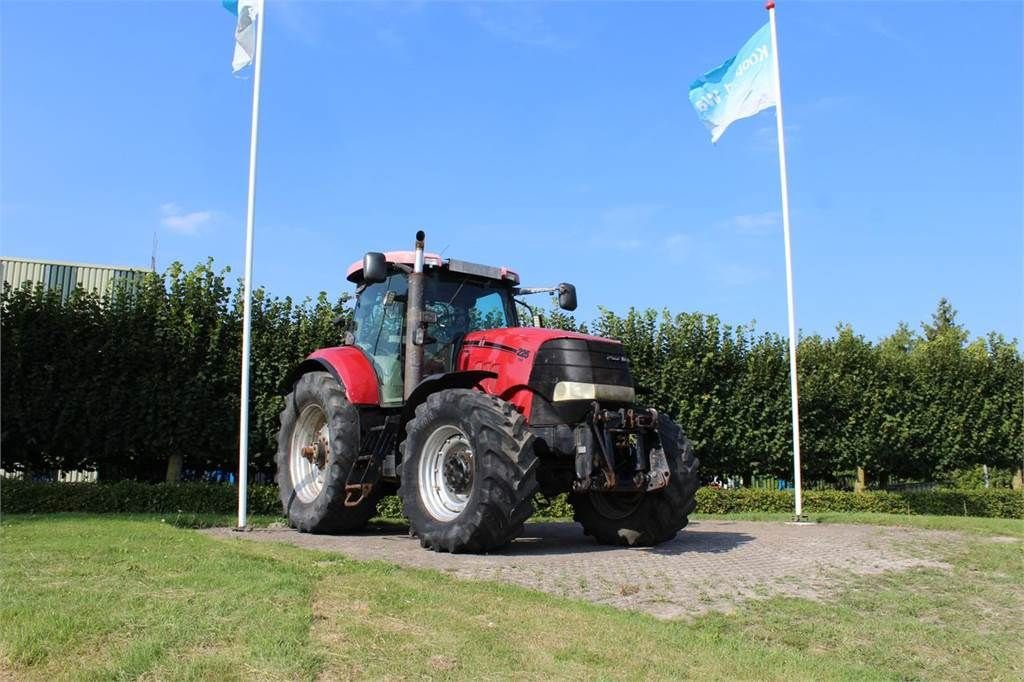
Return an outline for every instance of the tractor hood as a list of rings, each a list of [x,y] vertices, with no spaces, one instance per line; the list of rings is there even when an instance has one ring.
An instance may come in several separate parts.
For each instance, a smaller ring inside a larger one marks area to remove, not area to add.
[[[621,341],[563,330],[529,327],[517,327],[477,331],[467,334],[462,347],[471,346],[485,347],[506,352],[512,352],[523,357],[533,357],[543,343],[556,339],[578,339],[588,342],[617,345],[621,352]]]
[[[504,328],[468,333],[460,348],[457,364],[458,370],[480,370],[492,372],[498,376],[483,383],[485,390],[510,402],[526,416],[531,424],[546,423],[576,423],[594,401],[610,404],[631,404],[636,400],[629,364],[620,341],[568,331],[538,328]]]

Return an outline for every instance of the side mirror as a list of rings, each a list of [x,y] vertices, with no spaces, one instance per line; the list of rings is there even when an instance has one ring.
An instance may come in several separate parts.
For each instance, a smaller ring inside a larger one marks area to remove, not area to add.
[[[363,282],[367,284],[379,283],[385,281],[387,274],[387,263],[385,255],[379,252],[369,252],[364,255],[363,264]]]
[[[566,283],[561,283],[558,288],[558,293],[559,307],[564,310],[573,311],[577,309],[577,301],[576,290],[573,284]]]

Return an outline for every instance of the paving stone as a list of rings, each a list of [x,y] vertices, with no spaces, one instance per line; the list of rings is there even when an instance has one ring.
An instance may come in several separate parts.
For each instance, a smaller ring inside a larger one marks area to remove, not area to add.
[[[937,544],[963,540],[958,533],[915,529],[836,524],[793,525],[781,523],[706,520],[693,522],[673,540],[653,548],[622,548],[597,545],[574,523],[528,523],[524,535],[500,551],[484,555],[436,553],[422,548],[403,528],[373,528],[358,534],[338,536],[304,534],[290,529],[260,529],[240,534],[226,528],[201,531],[215,537],[244,541],[283,542],[306,548],[339,552],[354,559],[387,561],[404,566],[437,570],[461,579],[492,580],[617,607],[643,611],[662,618],[687,617],[710,611],[731,611],[745,601],[783,595],[823,600],[836,592],[853,575],[866,575],[924,567],[948,570],[948,565],[934,559]]]

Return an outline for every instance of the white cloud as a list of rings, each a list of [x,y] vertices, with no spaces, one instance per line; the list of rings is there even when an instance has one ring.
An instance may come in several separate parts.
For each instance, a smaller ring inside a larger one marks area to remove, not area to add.
[[[747,287],[765,278],[766,272],[762,269],[736,263],[730,264],[718,264],[713,267],[712,271],[712,275],[718,283],[726,286],[735,287]]]
[[[694,245],[694,239],[693,235],[685,233],[675,233],[666,237],[664,241],[665,252],[671,258],[677,260],[688,256],[692,253]]]
[[[487,4],[468,5],[465,10],[468,16],[485,31],[499,38],[521,45],[563,51],[574,47],[571,43],[556,33],[547,22],[536,3],[500,3],[492,2]]]
[[[828,112],[845,108],[849,105],[855,102],[857,98],[851,95],[827,95],[819,97],[813,101],[812,105],[815,110],[824,112]]]
[[[662,210],[663,206],[659,204],[626,204],[606,208],[600,215],[601,221],[608,229],[632,231],[647,226],[658,212]]]
[[[686,246],[692,243],[692,236],[685,233],[676,233],[666,237],[665,242],[666,246],[671,247],[669,248],[676,247]]]
[[[741,214],[734,216],[727,221],[726,225],[740,234],[758,236],[770,233],[778,226],[780,219],[779,212],[775,211],[766,211],[768,212]]]
[[[893,41],[902,42],[903,36],[887,23],[874,16],[867,24],[867,28],[873,33],[878,36]]]
[[[180,206],[172,202],[162,204],[159,209],[162,215],[161,224],[168,229],[179,234],[193,235],[197,233],[200,227],[210,222],[214,216],[214,212],[210,210],[183,212]]]
[[[611,240],[611,246],[622,251],[631,251],[640,248],[645,243],[641,240],[636,238],[624,238],[626,239]]]
[[[382,28],[377,30],[375,36],[378,43],[386,49],[398,51],[405,47],[405,39],[399,32],[392,28]]]
[[[756,146],[758,149],[777,151],[777,126],[773,119],[771,124],[758,127],[755,131],[754,137]],[[798,134],[801,127],[797,124],[785,124],[784,129],[785,137],[786,141],[792,144],[799,139]]]
[[[602,248],[610,247],[622,251],[632,251],[640,248],[649,243],[645,236],[651,234],[651,224],[654,218],[664,207],[659,204],[624,204],[607,208],[599,214],[600,229],[591,234],[591,243]]]
[[[321,33],[317,17],[310,13],[308,6],[295,0],[289,0],[282,2],[274,3],[274,20],[282,26],[289,35],[303,45],[315,47],[321,43]]]

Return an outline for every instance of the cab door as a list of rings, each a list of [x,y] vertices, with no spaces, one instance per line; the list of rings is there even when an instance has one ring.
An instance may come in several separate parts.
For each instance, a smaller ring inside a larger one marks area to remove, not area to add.
[[[382,406],[402,405],[404,398],[404,386],[403,379],[405,315],[408,283],[405,274],[396,272],[389,275],[383,282],[371,284],[358,291],[353,317],[354,321],[353,341],[368,357],[378,378]]]

